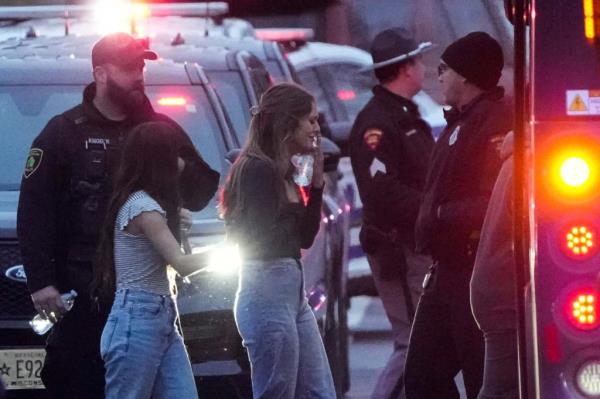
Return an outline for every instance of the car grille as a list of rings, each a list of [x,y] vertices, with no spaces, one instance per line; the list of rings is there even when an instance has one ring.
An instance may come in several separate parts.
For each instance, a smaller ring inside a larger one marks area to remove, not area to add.
[[[192,363],[222,360],[231,360],[246,354],[241,344],[241,339],[238,333],[233,316],[233,311],[212,311],[194,314],[181,315],[181,324],[185,341]]]
[[[15,265],[21,264],[20,250],[16,243],[0,243],[0,320],[4,320],[27,319],[33,316],[35,313],[26,284],[8,279],[5,274],[6,270]]]

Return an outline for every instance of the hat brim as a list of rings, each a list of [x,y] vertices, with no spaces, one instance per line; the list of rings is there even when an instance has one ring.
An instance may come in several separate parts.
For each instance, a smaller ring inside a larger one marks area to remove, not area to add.
[[[417,47],[417,48],[407,53],[401,54],[397,56],[387,60],[372,64],[359,70],[359,72],[365,72],[374,70],[391,65],[404,61],[424,53],[438,46],[430,42],[421,42]]]

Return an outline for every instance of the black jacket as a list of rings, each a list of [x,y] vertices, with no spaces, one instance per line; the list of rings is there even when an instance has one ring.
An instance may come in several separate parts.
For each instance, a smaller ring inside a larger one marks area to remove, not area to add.
[[[30,293],[52,284],[63,291],[73,288],[85,290],[91,278],[91,267],[111,190],[111,182],[119,162],[126,133],[140,123],[150,121],[164,121],[173,125],[178,133],[175,139],[180,141],[186,160],[186,167],[182,174],[182,188],[183,206],[192,210],[198,210],[204,207],[213,196],[218,186],[219,174],[211,169],[202,159],[181,127],[168,117],[155,112],[147,99],[140,112],[127,120],[118,122],[107,119],[96,109],[92,101],[95,96],[95,83],[85,88],[82,104],[52,118],[34,141],[31,148],[21,185],[17,221],[18,238]]]
[[[452,110],[445,115],[448,123],[436,144],[428,173],[424,199],[419,211],[415,232],[418,252],[431,254],[437,260],[460,267],[472,267],[482,225],[489,198],[501,164],[500,149],[504,136],[512,129],[513,120],[511,107],[503,100],[504,91],[500,86],[493,90],[482,94],[460,111]]]
[[[374,96],[359,113],[352,129],[350,140],[350,154],[352,166],[363,205],[363,230],[361,234],[361,243],[366,253],[372,253],[385,239],[380,234],[401,241],[412,247],[415,219],[421,202],[427,167],[434,142],[429,125],[421,118],[416,105],[411,101],[395,94],[380,86],[376,86],[373,90]]]

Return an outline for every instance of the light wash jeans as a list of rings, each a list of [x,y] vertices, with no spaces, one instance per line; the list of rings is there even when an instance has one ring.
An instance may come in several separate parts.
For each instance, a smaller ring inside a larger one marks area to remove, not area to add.
[[[244,264],[240,271],[240,282],[235,304],[235,320],[244,344],[248,351],[251,367],[252,386],[254,399],[302,399],[311,398],[334,399],[336,395],[330,368],[315,318],[306,301],[303,284],[303,276],[300,262],[292,258],[283,258],[267,261],[251,261]]]
[[[118,291],[106,324],[101,337],[100,351],[106,367],[106,382],[105,393],[107,399],[151,398],[156,399],[170,398],[177,399],[193,399],[198,397],[189,359],[181,336],[175,326],[177,311],[174,299],[167,296],[125,289]]]

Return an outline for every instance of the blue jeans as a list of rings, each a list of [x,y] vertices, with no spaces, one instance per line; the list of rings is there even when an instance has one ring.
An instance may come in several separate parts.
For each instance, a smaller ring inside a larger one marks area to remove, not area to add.
[[[125,289],[118,291],[101,338],[100,352],[105,364],[106,372],[106,382],[105,393],[107,399],[150,398],[156,399],[161,398],[186,399],[198,397],[190,362],[181,336],[175,327],[175,320],[177,316],[177,309],[173,298],[155,294]]]
[[[268,261],[252,261],[244,264],[240,272],[240,282],[235,304],[235,317],[237,326],[250,358],[253,395],[254,399],[289,399],[316,398],[331,399],[336,397],[330,368],[315,318],[305,298],[303,283],[303,275],[299,261],[292,258],[284,258]]]

